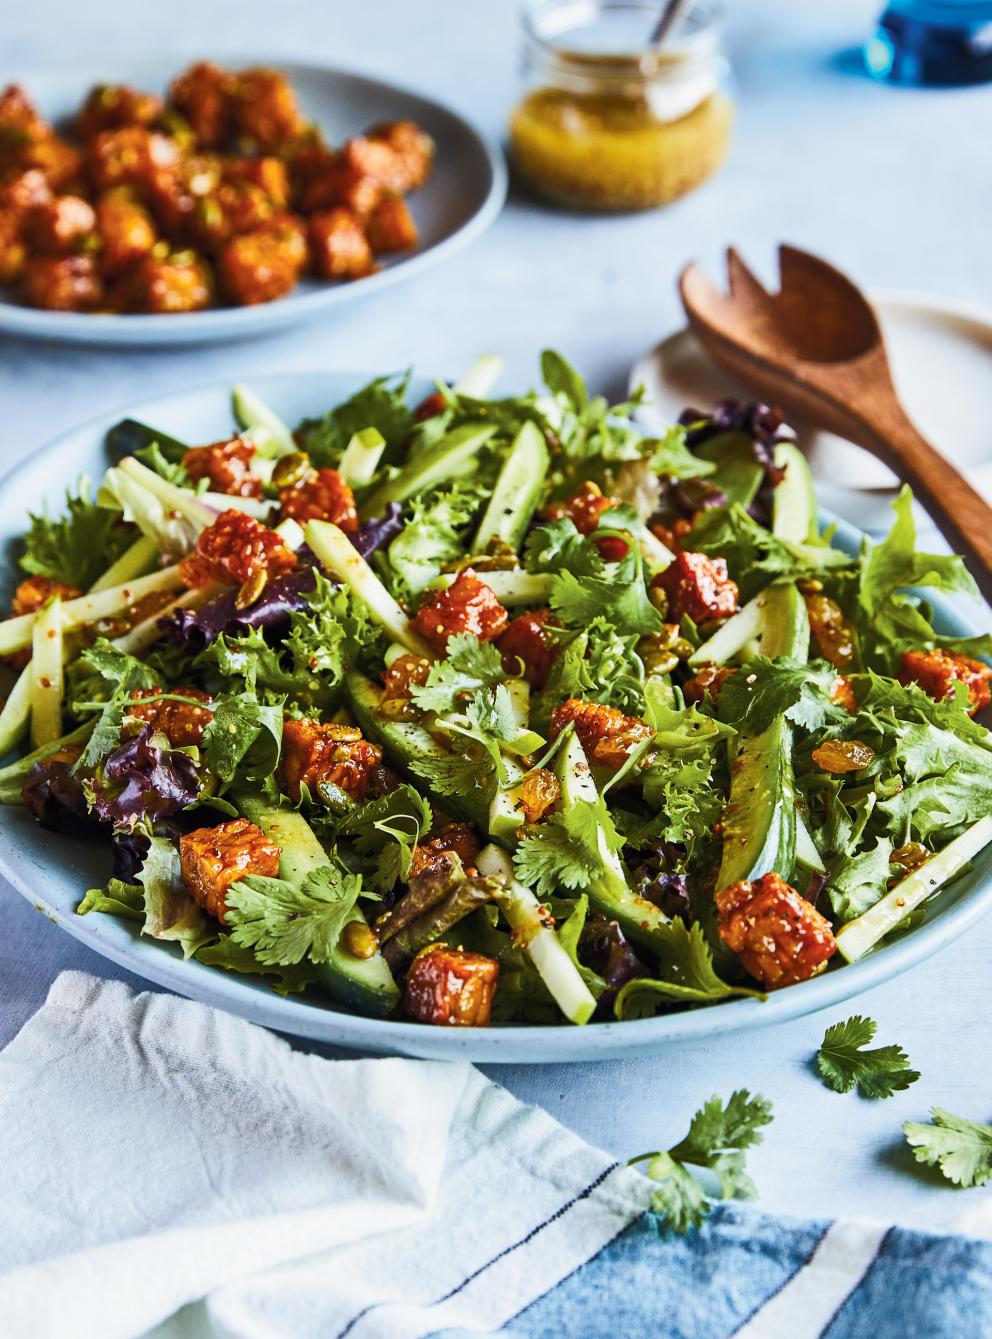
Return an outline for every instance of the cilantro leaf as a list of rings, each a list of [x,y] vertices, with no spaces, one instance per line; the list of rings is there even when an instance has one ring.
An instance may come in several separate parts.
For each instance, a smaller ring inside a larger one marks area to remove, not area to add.
[[[882,1099],[892,1096],[895,1091],[906,1089],[920,1078],[920,1073],[910,1068],[907,1054],[897,1045],[865,1049],[874,1038],[877,1028],[875,1021],[865,1016],[856,1015],[827,1029],[816,1057],[817,1067],[826,1084],[836,1092],[845,1093],[856,1087],[863,1098]]]
[[[837,674],[836,669],[825,661],[801,662],[783,657],[773,660],[759,656],[744,665],[724,682],[719,697],[719,719],[739,727],[745,726],[750,733],[761,733],[779,714],[808,730],[817,730],[828,724],[850,722],[847,711],[830,702],[829,692]]]
[[[149,666],[139,659],[120,650],[105,638],[98,638],[93,644],[82,651],[79,657],[79,668],[90,671],[112,684],[114,688],[145,689],[159,686],[159,678]]]
[[[276,878],[250,876],[232,885],[227,898],[227,918],[235,944],[253,948],[260,962],[266,965],[290,965],[299,963],[306,957],[316,963],[330,961],[344,927],[351,918],[363,885],[360,876],[347,874],[328,864],[312,872],[299,884]]]
[[[448,639],[445,659],[433,662],[425,685],[412,687],[413,702],[424,711],[445,712],[453,708],[459,695],[500,684],[507,678],[498,649],[491,643],[481,641],[472,633],[459,633]]]
[[[630,552],[622,562],[610,568],[604,563],[597,569],[581,575],[572,570],[563,570],[553,577],[548,604],[568,627],[583,629],[601,617],[624,635],[646,635],[660,631],[662,617],[649,598],[644,580],[640,555]]]
[[[492,787],[495,775],[491,757],[487,754],[480,758],[471,753],[442,751],[439,747],[435,752],[418,754],[406,763],[407,769],[423,780],[432,791],[440,796],[470,795],[478,791],[489,792]]]
[[[353,839],[358,855],[367,858],[368,871],[366,878],[370,886],[381,895],[389,892],[397,882],[407,882],[411,868],[413,849],[429,830],[433,817],[429,802],[410,785],[402,784],[383,796],[346,809],[341,816],[328,814],[320,822],[321,833]]]
[[[954,1184],[964,1187],[984,1186],[992,1177],[992,1126],[959,1117],[939,1107],[931,1108],[932,1123],[907,1122],[902,1126],[907,1141],[912,1147],[916,1160],[927,1165],[938,1167],[944,1176]]]
[[[580,802],[542,822],[520,841],[512,857],[519,881],[534,889],[539,898],[545,898],[561,888],[574,890],[588,888],[602,869],[598,851],[585,840],[581,808],[594,809],[588,802]]]
[[[24,538],[25,550],[19,564],[25,572],[51,578],[85,590],[117,559],[129,545],[135,531],[123,522],[119,510],[100,506],[90,501],[89,481],[81,478],[76,493],[66,492],[66,514],[54,520],[45,513],[29,513],[30,525]]]
[[[680,1234],[700,1226],[712,1207],[711,1198],[692,1171],[698,1169],[713,1173],[719,1184],[721,1199],[752,1199],[757,1192],[745,1166],[745,1150],[762,1141],[762,1128],[773,1120],[771,1103],[759,1094],[753,1098],[746,1089],[733,1092],[725,1106],[715,1094],[693,1116],[688,1133],[682,1141],[666,1151],[642,1155],[633,1162],[649,1159],[646,1175],[659,1183],[653,1195],[652,1207],[673,1231]]]

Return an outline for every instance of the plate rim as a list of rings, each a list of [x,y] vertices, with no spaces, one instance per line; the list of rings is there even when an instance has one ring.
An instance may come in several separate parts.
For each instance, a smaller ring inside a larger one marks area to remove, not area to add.
[[[248,338],[312,320],[324,311],[375,295],[405,279],[415,277],[477,240],[495,221],[505,204],[509,188],[509,170],[504,152],[495,138],[468,116],[426,89],[358,69],[296,57],[215,49],[208,55],[191,55],[187,47],[153,56],[115,54],[114,64],[125,69],[201,59],[220,59],[234,63],[263,64],[332,78],[345,78],[376,86],[391,94],[424,102],[466,132],[488,168],[489,180],[482,201],[456,230],[433,245],[356,282],[328,284],[311,292],[289,294],[273,302],[241,307],[221,307],[170,316],[147,314],[96,314],[44,311],[0,298],[0,337],[59,341],[92,346],[180,346]],[[96,54],[81,54],[78,60],[35,67],[17,75],[17,80],[27,85],[31,78],[71,73],[100,59]]]
[[[283,1033],[346,1048],[435,1059],[469,1059],[479,1063],[540,1063],[601,1060],[660,1053],[665,1048],[732,1033],[755,1031],[820,1011],[866,992],[939,952],[972,927],[992,908],[992,870],[979,874],[977,883],[931,921],[867,958],[770,996],[766,1001],[745,999],[651,1019],[597,1023],[580,1029],[566,1024],[512,1025],[482,1029],[432,1029],[412,1022],[375,1019],[297,997],[281,997],[261,982],[176,956],[171,947],[114,934],[128,929],[110,918],[80,917],[51,903],[38,887],[46,858],[39,842],[30,842],[31,858],[15,857],[5,841],[0,848],[0,872],[17,892],[73,937],[103,957],[147,981]],[[135,413],[151,404],[190,396],[221,397],[229,403],[230,382],[213,379],[210,383],[132,401],[63,431],[0,477],[5,492],[15,495],[21,477],[39,469],[50,456],[99,446],[88,439],[97,428],[122,413]],[[362,385],[370,373],[313,371],[270,373],[252,380],[259,387],[319,380],[330,401],[337,393],[334,382]],[[976,628],[955,604],[938,594],[931,599],[941,619],[965,636]],[[821,522],[838,525],[838,537],[845,548],[857,549],[862,532],[850,523],[823,510]]]

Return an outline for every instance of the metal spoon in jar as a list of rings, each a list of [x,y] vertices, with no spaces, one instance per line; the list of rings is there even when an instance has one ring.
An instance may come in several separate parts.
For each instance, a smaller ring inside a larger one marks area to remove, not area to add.
[[[666,0],[666,4],[658,21],[649,38],[649,47],[657,48],[662,45],[677,22],[688,8],[693,0]]]

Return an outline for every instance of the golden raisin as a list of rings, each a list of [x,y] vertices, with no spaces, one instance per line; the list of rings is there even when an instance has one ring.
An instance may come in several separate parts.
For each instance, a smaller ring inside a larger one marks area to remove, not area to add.
[[[811,633],[819,649],[821,655],[837,668],[844,669],[852,664],[855,654],[855,640],[853,628],[844,615],[839,605],[831,598],[821,593],[807,590],[803,592],[809,618]]]
[[[861,770],[869,765],[875,758],[875,752],[871,747],[859,740],[827,740],[812,752],[812,759],[822,771],[837,774],[843,774]]]
[[[923,866],[932,854],[925,846],[917,842],[908,842],[893,851],[890,859],[892,863],[901,865],[906,875]]]
[[[521,784],[519,794],[519,805],[527,822],[536,823],[552,810],[559,800],[561,793],[560,784],[553,772],[546,768],[538,768],[527,773]]]

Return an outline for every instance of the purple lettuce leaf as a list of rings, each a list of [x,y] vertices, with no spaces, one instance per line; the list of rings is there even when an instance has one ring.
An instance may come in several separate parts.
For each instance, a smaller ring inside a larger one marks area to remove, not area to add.
[[[724,433],[735,432],[750,435],[754,442],[755,458],[765,471],[768,484],[773,486],[782,480],[784,471],[774,464],[774,447],[779,442],[795,440],[795,434],[785,423],[780,410],[761,402],[746,402],[731,398],[719,400],[708,413],[691,407],[683,410],[678,422],[687,428],[686,445],[693,450],[712,438]]]
[[[197,798],[199,788],[195,766],[188,753],[155,744],[151,727],[146,724],[137,734],[112,752],[105,761],[100,774],[94,778],[92,810],[100,819],[126,828],[141,819],[158,820],[174,816]]]
[[[680,917],[688,927],[693,921],[686,874],[672,867],[678,861],[679,851],[669,843],[659,842],[656,847],[632,858],[631,865],[635,894],[653,903],[669,917]]]
[[[221,635],[236,636],[244,635],[252,628],[277,631],[287,626],[292,613],[307,606],[307,596],[315,589],[315,575],[311,566],[303,566],[283,575],[273,577],[267,584],[258,600],[247,608],[239,610],[235,607],[236,594],[232,589],[197,609],[181,609],[160,620],[160,624],[169,640],[196,655]]]
[[[650,976],[650,970],[639,958],[617,922],[595,914],[587,920],[579,938],[578,948],[580,961],[603,979],[607,988],[597,1001],[596,1016],[604,1018],[610,1015],[613,1001],[621,988],[630,980]]]
[[[86,819],[87,813],[86,801],[82,787],[73,772],[73,763],[50,757],[35,764],[29,773],[22,789],[22,801],[41,826],[54,830],[60,827],[63,820],[69,817]]]
[[[401,506],[394,502],[387,503],[385,514],[380,518],[372,519],[363,523],[351,538],[352,544],[363,558],[368,560],[374,552],[384,545],[389,543],[401,533],[404,528],[404,523],[401,519]]]

